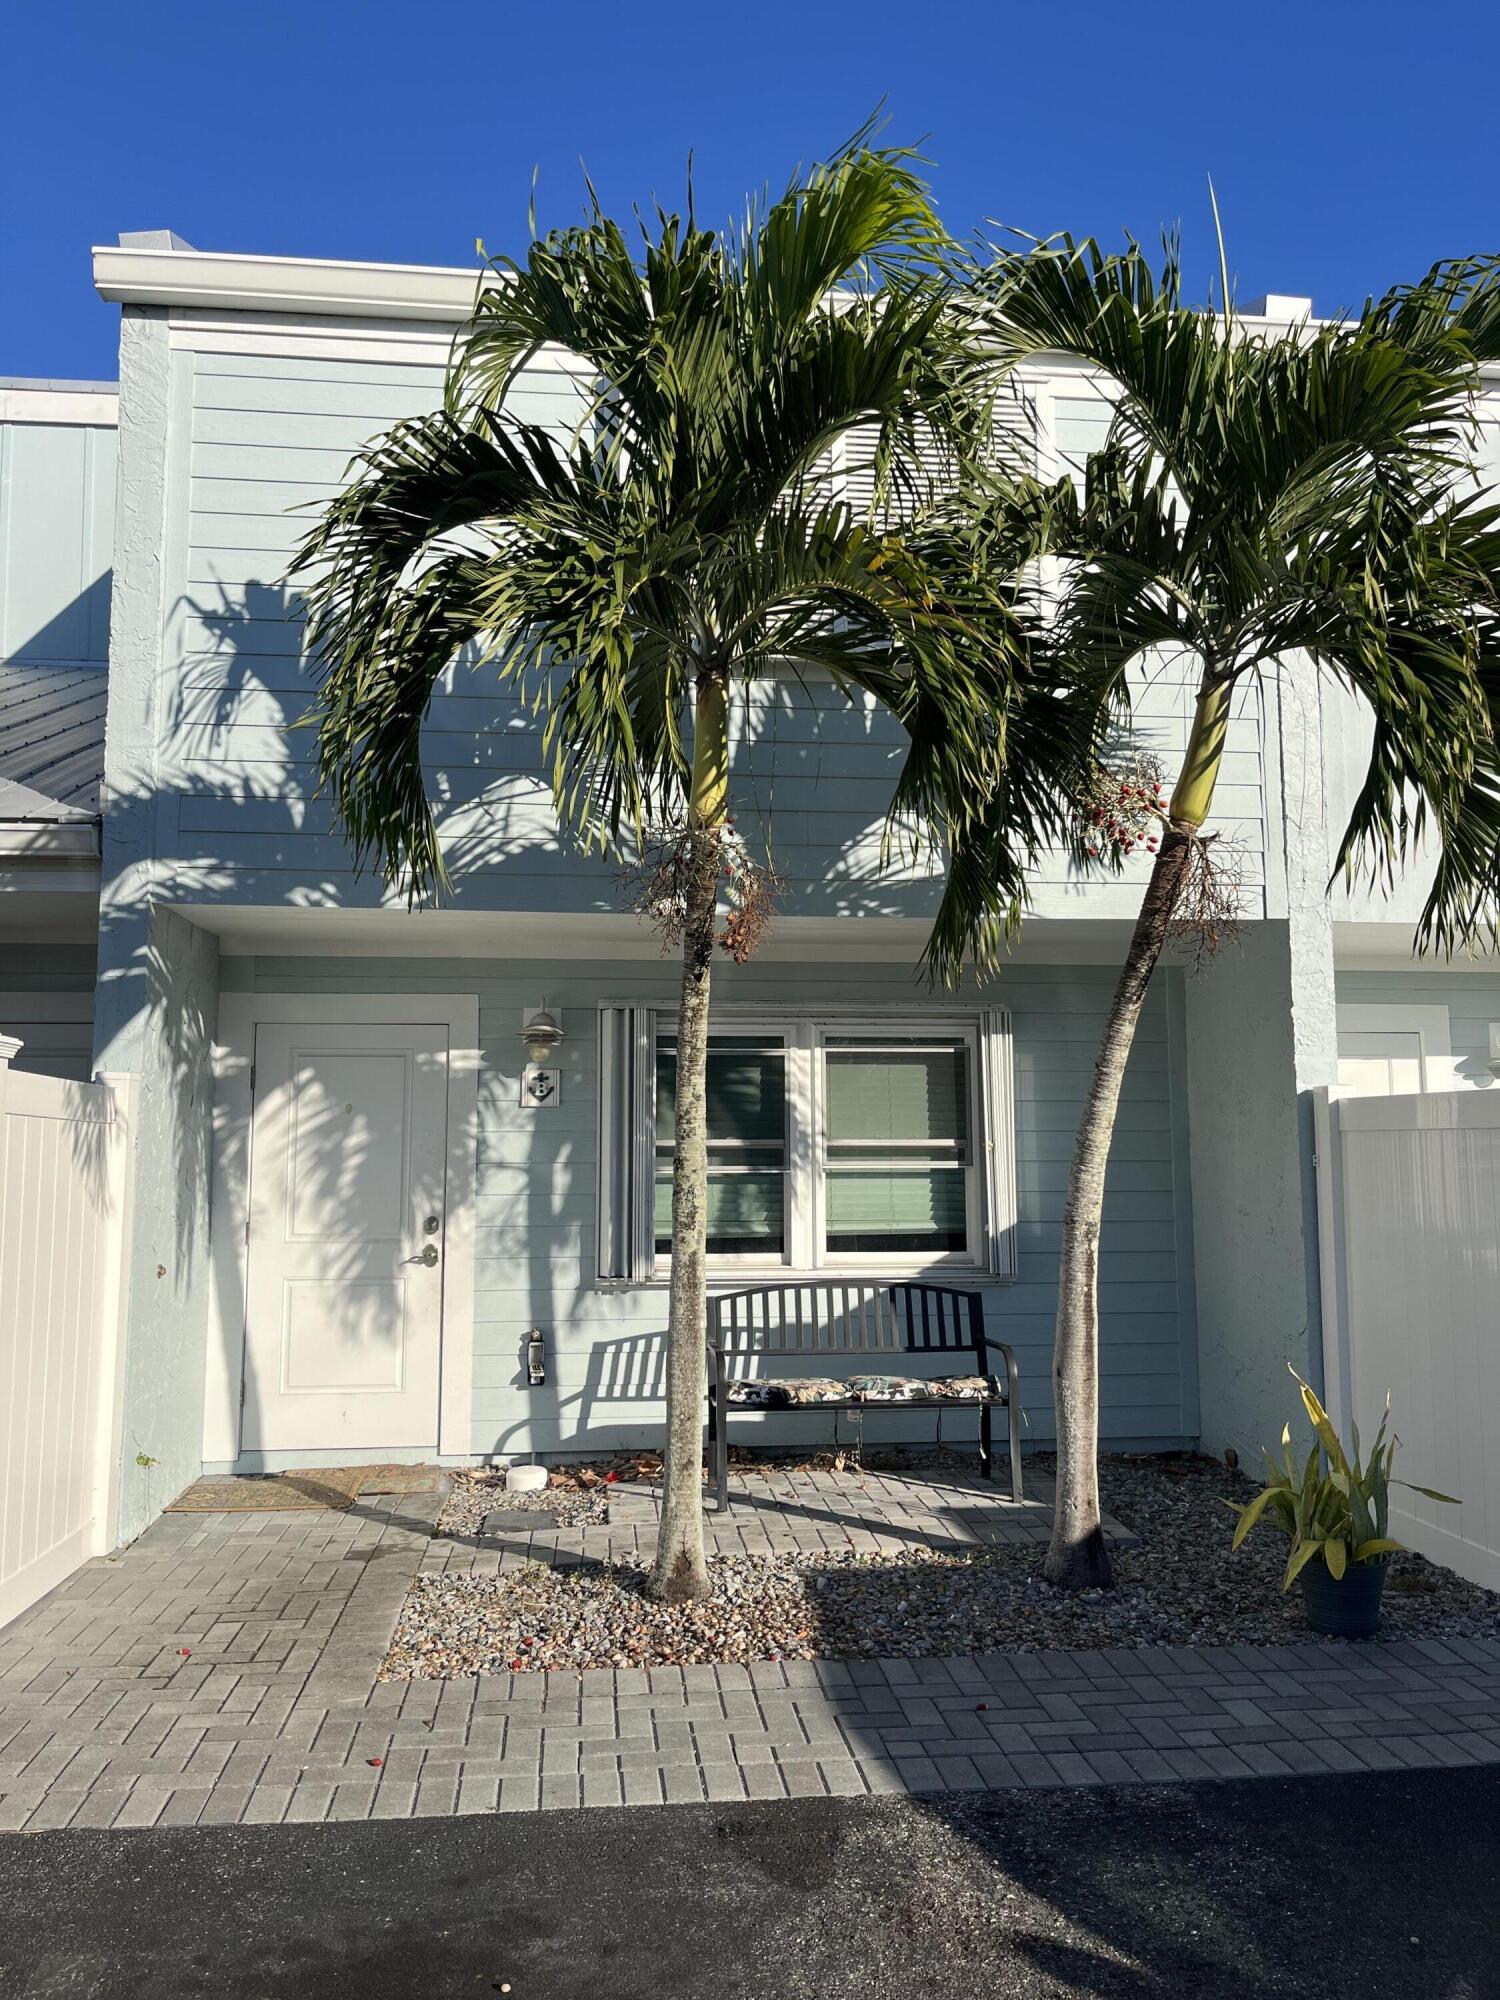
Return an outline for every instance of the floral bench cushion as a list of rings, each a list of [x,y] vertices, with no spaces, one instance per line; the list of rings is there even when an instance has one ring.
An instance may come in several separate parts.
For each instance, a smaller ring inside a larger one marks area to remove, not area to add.
[[[726,1400],[731,1404],[749,1407],[782,1408],[834,1403],[886,1404],[979,1401],[1000,1397],[1003,1393],[998,1378],[991,1376],[924,1377],[914,1378],[862,1375],[843,1380],[798,1378],[784,1379],[767,1378],[734,1380],[727,1383]]]

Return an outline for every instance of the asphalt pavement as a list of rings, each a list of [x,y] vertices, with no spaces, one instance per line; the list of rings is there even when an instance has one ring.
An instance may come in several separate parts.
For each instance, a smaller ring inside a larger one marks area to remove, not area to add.
[[[497,1992],[521,2000],[948,2000],[1157,2000],[1346,2000],[1500,2000],[1500,1769],[1162,1787],[796,1801],[316,1826],[49,1833],[0,1837],[0,1994],[7,2000],[294,2000],[486,2000]]]

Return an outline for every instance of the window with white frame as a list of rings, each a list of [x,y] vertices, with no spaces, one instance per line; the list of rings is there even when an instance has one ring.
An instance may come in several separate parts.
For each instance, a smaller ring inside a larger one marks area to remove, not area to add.
[[[898,1272],[947,1265],[1010,1274],[1014,1217],[1008,1023],[1002,1011],[982,1015],[866,1018],[848,1014],[722,1018],[710,1035],[707,1081],[708,1253],[715,1268]],[[619,1158],[601,1159],[601,1277],[619,1280],[664,1274],[670,1250],[677,1047],[673,1018],[664,1011],[654,1028],[653,1178],[630,1231],[618,1229],[609,1204],[632,1199]],[[625,1234],[635,1237],[635,1255],[616,1249],[612,1268],[603,1245],[620,1245]],[[602,1035],[601,1048],[620,1045],[617,1031]],[[617,1133],[606,1141],[617,1156]],[[606,1063],[605,1093],[613,1092]]]
[[[980,1261],[973,1147],[975,1064],[972,1030],[896,1035],[877,1029],[862,1035],[820,1031],[817,1042],[820,1111],[814,1155],[820,1261],[911,1259]]]
[[[1449,1013],[1447,1007],[1398,1003],[1338,1003],[1336,1008],[1338,1049],[1337,1095],[1374,1096],[1426,1093],[1453,1087]]]

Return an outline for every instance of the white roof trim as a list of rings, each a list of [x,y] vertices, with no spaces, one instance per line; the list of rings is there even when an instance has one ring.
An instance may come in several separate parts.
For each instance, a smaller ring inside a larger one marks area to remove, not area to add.
[[[627,911],[578,914],[444,909],[408,911],[403,904],[377,908],[195,901],[188,895],[167,904],[196,924],[218,935],[227,950],[294,956],[339,954],[402,957],[504,958],[509,960],[606,959],[662,964],[659,943],[648,928]],[[767,961],[915,964],[932,926],[929,919],[792,917],[780,916],[765,951]],[[1131,931],[1130,919],[1035,918],[1026,936],[1007,951],[1007,962],[1116,963]]]
[[[103,298],[116,302],[231,311],[278,312],[439,321],[456,324],[469,315],[482,274],[479,268],[417,266],[105,245],[93,249],[95,285]]]
[[[118,392],[85,388],[32,387],[16,384],[0,384],[0,423],[116,427],[118,420]]]
[[[116,302],[228,311],[250,311],[462,322],[469,314],[479,282],[496,282],[482,267],[452,267],[230,253],[129,244],[96,246],[93,251],[95,285],[103,298]],[[1236,316],[1250,325],[1320,324],[1308,311],[1309,301],[1278,295],[1265,302],[1273,307],[1271,315],[1246,310]]]
[[[311,320],[320,352],[327,358],[429,363],[470,313],[483,269],[271,256],[152,247],[136,244],[96,246],[93,252],[95,285],[103,299],[120,303],[163,306],[173,310],[172,345],[207,351],[307,355]],[[1324,321],[1300,314],[1289,320],[1241,310],[1236,319],[1249,329],[1278,332],[1295,325],[1318,327]],[[30,416],[23,421],[101,422],[97,408],[83,414]],[[1040,371],[1092,372],[1083,364],[1039,356]],[[212,322],[213,314],[259,314],[258,327],[235,320]],[[1272,295],[1267,304],[1302,307],[1288,295]],[[1482,371],[1486,384],[1500,381],[1500,370],[1488,366]],[[391,322],[415,322],[409,333],[394,332]],[[95,407],[106,399],[90,394],[84,400]]]

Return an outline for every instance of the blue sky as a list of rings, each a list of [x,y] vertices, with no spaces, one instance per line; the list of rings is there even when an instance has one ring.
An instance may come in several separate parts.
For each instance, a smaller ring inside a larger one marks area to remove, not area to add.
[[[853,4],[645,0],[519,6],[474,0],[303,0],[303,4],[143,0],[8,0],[4,41],[11,86],[0,134],[0,375],[109,378],[115,371],[116,314],[91,292],[88,247],[124,230],[171,226],[199,248],[438,263],[469,263],[475,236],[509,251],[523,245],[533,168],[544,226],[577,215],[583,159],[610,207],[680,193],[688,151],[696,153],[700,215],[717,218],[753,188],[832,148],[884,100],[890,137],[923,142],[945,219],[961,234],[991,217],[1028,230],[1156,237],[1163,224],[1182,221],[1190,280],[1201,295],[1213,263],[1206,176],[1217,186],[1242,299],[1270,290],[1312,295],[1320,312],[1347,306],[1445,255],[1500,248],[1500,159],[1493,102],[1500,19],[1494,0],[1450,0],[1441,9],[1379,0],[1263,0],[1255,7],[1169,0],[1059,5],[882,0]]]

